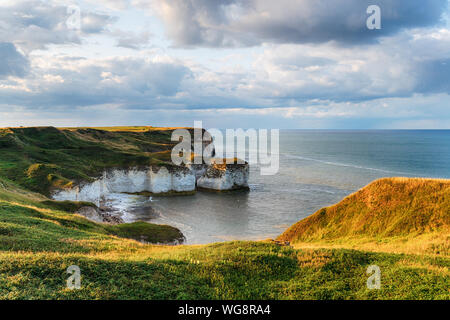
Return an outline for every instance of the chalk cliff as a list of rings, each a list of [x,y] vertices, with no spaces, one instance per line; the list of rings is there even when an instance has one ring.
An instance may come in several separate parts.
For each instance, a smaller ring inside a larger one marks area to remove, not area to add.
[[[194,191],[196,183],[195,175],[190,169],[183,167],[175,167],[171,168],[150,166],[146,168],[138,167],[127,169],[112,169],[106,170],[100,178],[93,182],[89,183],[83,183],[70,189],[58,190],[52,194],[52,199],[59,200],[87,201],[99,204],[102,198],[109,193],[130,193],[149,192],[154,193],[179,192]]]
[[[213,164],[206,167],[206,169],[201,176],[197,179],[197,187],[204,189],[207,189],[219,191],[235,190],[240,189],[248,189],[249,168],[249,164]]]
[[[248,189],[248,183],[249,169],[248,164],[236,164],[220,165],[214,164],[210,165],[202,164],[202,165],[159,167],[154,166],[146,167],[138,167],[126,169],[111,169],[104,171],[103,175],[93,182],[83,183],[69,189],[65,189],[57,190],[52,193],[52,198],[56,200],[86,201],[95,203],[99,206],[103,198],[110,193],[133,193],[148,192],[156,194],[171,192],[194,192],[197,188],[223,191],[241,189]]]

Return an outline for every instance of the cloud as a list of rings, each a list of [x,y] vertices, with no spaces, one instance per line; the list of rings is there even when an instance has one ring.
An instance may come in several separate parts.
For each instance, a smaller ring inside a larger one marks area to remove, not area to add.
[[[4,1],[0,3],[0,41],[13,43],[24,51],[28,52],[38,49],[44,49],[51,44],[80,44],[83,36],[104,32],[109,24],[116,20],[108,15],[95,13],[87,11],[81,11],[81,31],[75,30],[68,27],[67,22],[71,15],[68,11],[68,6],[56,1],[26,0],[18,0],[16,1]]]
[[[147,58],[111,58],[94,60],[66,58],[53,58],[50,63],[51,67],[35,68],[30,76],[20,83],[12,81],[0,83],[0,96],[2,96],[2,103],[22,106],[33,109],[42,108],[46,109],[56,107],[70,110],[75,107],[81,107],[113,103],[131,106],[138,108],[145,106],[150,107],[154,104],[159,104],[179,93],[182,80],[189,76],[190,70],[186,67],[172,60],[154,60]],[[42,60],[47,58],[33,58],[33,65],[44,65]]]
[[[396,36],[384,39],[376,47],[369,45],[348,47],[335,45],[331,43],[311,44],[266,45],[264,51],[252,56],[253,64],[242,70],[237,59],[231,59],[220,69],[213,70],[193,61],[172,58],[168,55],[145,52],[134,57],[121,57],[97,59],[65,56],[52,58],[33,56],[31,73],[19,83],[0,81],[0,93],[4,102],[30,107],[59,107],[69,109],[75,107],[108,104],[116,104],[128,109],[218,109],[298,108],[349,102],[360,103],[382,99],[411,97],[418,93],[429,94],[449,93],[450,74],[449,70],[450,40],[446,33],[438,30],[417,30],[413,32],[404,32]],[[430,52],[429,48],[439,48]]]
[[[11,76],[18,77],[24,77],[28,73],[29,69],[29,63],[26,57],[17,51],[16,47],[11,43],[4,43],[0,42],[0,79]]]
[[[129,7],[129,1],[127,0],[87,0],[85,1],[91,2],[95,4],[100,4],[107,8],[114,10],[123,10]]]
[[[166,125],[181,119],[194,119],[203,115],[213,123],[238,121],[270,124],[272,120],[292,126],[300,120],[331,125],[333,119],[342,119],[341,125],[349,127],[354,119],[372,119],[378,125],[387,119],[404,120],[411,124],[423,119],[430,123],[439,118],[441,122],[450,117],[445,107],[450,93],[450,32],[447,26],[437,26],[446,1],[432,0],[425,7],[416,1],[370,1],[382,7],[382,31],[368,31],[365,26],[367,0],[341,0],[334,2],[319,0],[264,1],[260,0],[179,0],[151,2],[165,23],[167,33],[174,44],[185,47],[214,47],[191,50],[170,47],[155,22],[151,33],[141,31],[142,16],[131,5],[148,7],[148,1],[101,1],[110,7],[130,9],[122,16],[130,30],[117,29],[125,24],[117,23],[111,32],[110,26],[118,20],[107,13],[92,12],[82,7],[82,30],[76,31],[66,29],[67,8],[58,1],[22,0],[0,4],[0,114],[6,120],[8,111],[33,117],[71,118],[83,113],[83,121],[89,121],[89,116],[130,122],[146,112],[163,117]],[[215,47],[254,46],[258,48],[224,50]],[[160,48],[149,48],[150,36]],[[132,49],[125,51],[113,46]],[[65,44],[80,44],[73,47]]]
[[[89,34],[96,34],[105,32],[107,29],[107,27],[117,21],[117,18],[105,14],[91,13],[93,12],[81,13],[81,22],[80,24],[82,32]]]
[[[194,121],[202,120],[205,127],[214,128],[276,128],[283,129],[296,128],[313,129],[324,128],[360,129],[377,128],[390,129],[394,128],[429,129],[443,128],[450,129],[450,114],[447,106],[450,102],[450,95],[418,95],[408,98],[398,98],[375,100],[366,104],[354,103],[344,103],[325,105],[315,105],[293,108],[266,108],[252,109],[238,108],[216,109],[184,110],[167,108],[163,109],[129,109],[113,104],[106,104],[80,108],[70,110],[52,107],[47,109],[27,109],[22,107],[0,104],[0,126],[40,125],[71,126],[149,125],[160,126],[192,126]]]
[[[149,42],[151,36],[150,32],[146,31],[139,33],[130,32],[128,31],[116,30],[111,33],[117,40],[117,46],[130,49],[139,50],[147,46]]]
[[[319,43],[334,41],[344,44],[352,44],[373,42],[380,37],[393,34],[405,28],[432,26],[438,24],[448,5],[448,0],[429,0],[425,6],[422,0],[338,0],[334,1],[322,0],[204,0],[159,0],[151,2],[153,10],[157,12],[164,22],[168,36],[176,46],[187,47],[203,46],[208,47],[234,47],[258,45],[262,43]],[[382,17],[382,30],[368,30],[366,23],[368,5],[380,5]],[[148,7],[148,2],[139,0],[133,2]]]
[[[425,61],[420,64],[418,68],[418,75],[417,77],[418,81],[416,89],[417,92],[426,93],[435,93],[444,92],[450,94],[450,58],[446,58],[442,59]]]

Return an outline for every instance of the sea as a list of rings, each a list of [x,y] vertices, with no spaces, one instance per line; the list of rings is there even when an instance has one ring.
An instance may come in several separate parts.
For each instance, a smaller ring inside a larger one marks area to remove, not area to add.
[[[321,208],[338,202],[343,198],[376,179],[384,177],[422,177],[450,179],[450,130],[286,130],[279,133],[279,170],[277,174],[268,176],[261,175],[260,167],[256,164],[250,167],[249,192],[236,192],[222,193],[200,192],[191,196],[149,197],[119,194],[112,194],[110,201],[124,212],[125,222],[141,221],[174,226],[181,230],[185,236],[187,244],[203,244],[235,240],[259,240],[277,237],[291,225],[315,212]]]

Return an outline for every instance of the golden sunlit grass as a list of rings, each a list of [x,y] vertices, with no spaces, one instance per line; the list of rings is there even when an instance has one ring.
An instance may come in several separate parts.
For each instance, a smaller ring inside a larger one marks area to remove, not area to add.
[[[448,277],[450,277],[450,270],[449,266],[438,266],[422,261],[412,261],[409,259],[405,258],[396,263],[398,264],[397,265],[401,267],[405,267],[411,269],[422,269]]]
[[[299,222],[287,230],[278,239],[282,241],[290,241],[295,248],[348,248],[379,252],[426,254],[442,256],[450,256],[450,180],[440,179],[406,178],[385,178],[376,181],[347,197],[337,204],[320,210],[313,215]]]
[[[167,246],[144,244],[134,240],[139,235],[157,236],[156,242],[171,234],[177,236],[173,227],[138,224],[114,226],[95,223],[73,213],[85,203],[51,201],[45,196],[51,188],[81,179],[86,180],[109,167],[117,167],[167,163],[170,156],[170,128],[137,127],[73,128],[60,129],[45,127],[0,129],[0,299],[450,299],[449,256],[449,180],[392,178],[376,181],[332,207],[323,209],[287,230],[279,239],[291,241],[293,248],[269,241],[259,242],[233,242],[195,246]],[[76,264],[82,269],[82,289],[71,291],[66,288],[67,267]],[[382,273],[382,290],[367,290],[367,267],[374,264],[380,266]]]
[[[68,130],[75,131],[81,129],[92,129],[113,132],[137,132],[160,131],[172,131],[178,129],[191,129],[187,127],[164,127],[142,126],[114,126],[112,127],[63,127],[58,129],[64,130]]]
[[[232,242],[208,245],[186,246],[165,246],[145,244],[110,234],[107,227],[88,221],[81,217],[43,205],[49,201],[17,195],[13,198],[4,190],[0,191],[0,245],[0,299],[393,299],[445,299],[449,297],[448,258],[411,254],[398,254],[376,253],[344,249],[306,248],[295,249],[270,242]],[[383,273],[383,290],[369,291],[366,287],[366,268],[372,264],[379,265]],[[73,291],[66,289],[66,268],[75,264],[81,268],[82,280],[82,289]]]
[[[450,232],[443,230],[440,232],[417,235],[412,235],[404,237],[380,238],[359,237],[349,238],[343,238],[328,240],[321,240],[306,242],[295,242],[291,245],[296,249],[305,248],[315,248],[342,249],[342,248],[375,252],[401,253],[436,256],[443,256],[450,257]]]
[[[159,166],[172,166],[170,152],[176,143],[171,141],[172,128],[138,127],[84,128],[59,129],[52,127],[37,127],[35,128],[14,128],[0,129],[0,177],[15,183],[24,189],[36,192],[49,196],[52,190],[56,188],[68,188],[82,181],[87,182],[92,181],[93,177],[98,177],[107,168],[125,168],[154,165]]]

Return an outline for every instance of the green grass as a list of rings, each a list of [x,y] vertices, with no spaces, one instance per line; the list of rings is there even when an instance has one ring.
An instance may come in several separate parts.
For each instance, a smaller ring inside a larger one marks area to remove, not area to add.
[[[450,258],[411,254],[376,253],[358,250],[338,249],[296,249],[269,242],[233,242],[201,246],[161,246],[144,244],[131,239],[140,239],[148,232],[153,236],[157,234],[181,236],[173,230],[163,230],[172,227],[156,226],[140,223],[128,225],[111,226],[94,223],[71,213],[73,204],[55,203],[20,195],[11,200],[6,191],[0,191],[0,299],[450,299]],[[73,291],[66,289],[66,268],[71,265],[79,265],[82,275],[82,289]],[[377,264],[382,272],[382,290],[370,290],[366,288],[367,266]]]
[[[96,208],[96,206],[92,203],[88,202],[72,201],[62,201],[46,200],[41,202],[41,204],[45,206],[56,210],[69,212],[71,213],[75,213],[79,210],[84,207],[92,207]]]
[[[120,237],[132,239],[147,243],[169,243],[175,241],[180,243],[184,242],[184,237],[182,233],[177,229],[170,226],[164,225],[157,225],[144,222],[135,222],[133,223],[123,224],[105,227],[109,232]]]
[[[48,251],[69,252],[76,252],[82,247],[73,242],[97,239],[117,239],[115,237],[139,240],[154,243],[170,243],[181,240],[183,236],[179,230],[173,227],[140,222],[115,226],[95,223],[73,213],[83,206],[95,206],[89,203],[64,201],[60,202],[47,200],[41,201],[38,196],[37,199],[11,193],[0,189],[0,250],[22,250],[36,252]]]
[[[323,209],[293,225],[280,236],[279,240],[301,245],[309,244],[322,245],[336,244],[341,246],[350,245],[366,249],[376,249],[383,248],[389,251],[399,250],[404,252],[407,247],[412,252],[450,256],[450,180],[409,178],[385,178],[373,182],[335,205]]]
[[[81,207],[93,204],[65,201],[51,201],[47,197],[52,189],[69,187],[80,180],[89,180],[105,168],[166,163],[169,159],[171,129],[144,127],[122,127],[118,128],[20,128],[0,129],[0,299],[450,299],[450,258],[448,252],[449,237],[446,228],[449,217],[448,180],[389,180],[379,181],[347,198],[337,205],[320,211],[290,228],[279,240],[291,240],[295,247],[280,246],[272,241],[258,242],[232,242],[200,246],[166,246],[146,244],[138,241],[155,242],[174,241],[182,236],[178,230],[169,226],[158,226],[140,222],[114,226],[95,223],[73,213]],[[82,289],[73,291],[66,289],[67,267],[77,264],[81,269]],[[381,290],[369,290],[366,286],[368,265],[378,265],[381,270]]]
[[[95,129],[86,128],[59,129],[51,127],[43,127],[39,128],[12,128],[0,129],[0,178],[11,180],[26,189],[48,196],[54,188],[69,188],[81,181],[92,181],[92,177],[97,177],[107,168],[126,168],[134,166],[162,165],[171,166],[170,152],[175,144],[170,141],[172,130],[160,128],[132,127]]]
[[[0,252],[0,299],[7,299],[449,299],[449,260],[443,259],[419,258],[415,256],[365,252],[349,250],[296,250],[267,243],[245,242],[231,242],[199,247],[165,247],[129,248],[136,250],[127,256],[117,249],[114,255],[107,252],[82,254],[40,253],[34,254],[10,252]],[[82,271],[81,290],[71,291],[66,288],[67,275],[65,271],[69,265],[78,265]],[[381,290],[369,290],[366,286],[366,269],[371,263],[381,267]]]

